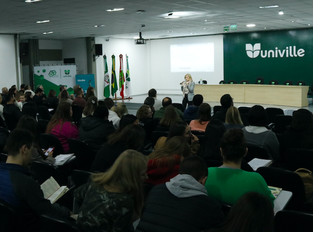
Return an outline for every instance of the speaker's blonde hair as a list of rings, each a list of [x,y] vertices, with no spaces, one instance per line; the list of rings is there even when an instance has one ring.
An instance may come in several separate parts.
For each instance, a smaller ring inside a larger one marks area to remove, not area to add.
[[[190,77],[189,78],[192,83],[193,81],[191,74],[186,74],[184,78],[186,79],[186,77]]]
[[[239,110],[236,107],[232,106],[228,108],[226,115],[225,122],[228,124],[232,124],[243,125],[243,122],[242,122]]]

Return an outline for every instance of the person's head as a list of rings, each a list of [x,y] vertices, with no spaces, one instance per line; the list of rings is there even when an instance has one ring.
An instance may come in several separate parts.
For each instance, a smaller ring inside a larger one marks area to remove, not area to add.
[[[192,76],[190,74],[186,74],[184,77],[185,80],[188,81],[193,82]]]
[[[207,166],[205,162],[201,157],[197,156],[190,156],[182,160],[179,169],[179,174],[186,174],[190,175],[196,179],[197,181],[203,185],[205,184],[208,174],[208,170]]]
[[[227,131],[226,131],[221,140],[221,154],[223,158],[224,162],[226,162],[241,163],[242,158],[246,155],[247,151],[247,147],[246,142],[243,131],[242,129],[231,129]]]
[[[113,99],[109,98],[105,98],[103,103],[109,110],[114,106],[114,102]]]
[[[153,88],[148,91],[148,96],[151,97],[156,98],[157,95],[157,91]]]
[[[74,94],[78,95],[77,94],[77,90],[81,88],[80,85],[75,85],[73,88]]]
[[[15,100],[15,98],[14,93],[9,93],[6,98],[7,102],[7,104],[13,104]]]
[[[19,120],[17,125],[15,129],[25,129],[29,131],[33,134],[35,139],[37,140],[38,136],[38,133],[37,122],[34,117],[33,117],[29,115],[23,115]]]
[[[26,85],[25,84],[21,84],[20,89],[21,90],[23,90],[24,92],[25,88]]]
[[[193,98],[193,105],[196,106],[200,106],[203,102],[203,96],[200,94],[196,94]]]
[[[224,229],[227,231],[254,232],[274,232],[274,220],[273,207],[271,201],[265,196],[259,193],[255,192],[248,192],[239,198],[235,205],[234,204],[228,214]]]
[[[95,109],[94,114],[94,116],[101,119],[106,119],[107,121],[109,113],[109,112],[106,106],[102,105],[98,105]]]
[[[226,114],[225,121],[228,124],[232,124],[243,125],[243,122],[242,122],[239,110],[236,107],[232,106],[230,107],[229,107]]]
[[[295,111],[294,110],[293,114],[291,126],[292,129],[297,131],[312,130],[313,126],[313,118],[312,114],[309,110],[305,109],[299,109]]]
[[[118,142],[124,142],[127,148],[127,149],[131,149],[138,150],[143,147],[145,139],[145,132],[143,128],[141,126],[133,124],[130,124],[125,127],[120,133],[116,133],[110,136],[107,143],[110,145],[112,145]]]
[[[231,106],[233,106],[233,100],[231,96],[229,95],[231,94],[225,94],[221,97],[220,102],[222,107],[226,109],[227,109]]]
[[[31,86],[30,85],[26,85],[25,88],[25,90],[31,90]]]
[[[266,126],[267,122],[267,115],[265,109],[260,105],[254,105],[250,110],[248,114],[248,121],[249,125],[254,126]]]
[[[174,107],[171,105],[170,105],[165,108],[165,109],[163,118],[160,120],[159,124],[163,126],[169,126],[169,127],[173,125],[177,122],[182,120],[177,113],[175,107]]]
[[[7,87],[3,87],[2,90],[2,94],[8,94],[8,92],[9,92]]]
[[[59,89],[61,93],[63,90],[67,90],[67,89],[65,85],[60,85]]]
[[[87,99],[92,96],[94,96],[94,88],[91,86],[89,86],[87,90],[86,96],[86,100]]]
[[[76,90],[76,94],[78,97],[82,97],[83,96],[83,92],[82,88],[77,88]]]
[[[166,97],[164,98],[163,98],[162,102],[162,106],[165,107],[166,107],[172,104],[172,99],[170,97]]]
[[[198,113],[198,119],[200,124],[202,124],[204,122],[210,121],[211,119],[211,106],[207,103],[202,103],[199,108]]]
[[[156,161],[158,166],[163,166],[165,159],[166,161],[165,165],[174,166],[178,155],[182,160],[190,155],[190,147],[187,141],[181,136],[175,136],[167,140],[163,146],[159,148],[154,151],[148,156],[149,160],[156,159],[158,160]]]
[[[152,97],[147,97],[144,102],[144,104],[150,106],[151,109],[153,107],[155,103],[155,99]]]
[[[128,125],[132,125],[130,124],[138,125],[139,121],[137,117],[131,114],[125,114],[127,115],[123,115],[120,121],[118,131],[116,132],[120,132]]]
[[[167,135],[167,140],[175,136],[181,136],[187,139],[185,140],[188,141],[191,134],[190,132],[190,128],[186,122],[182,121],[178,121],[170,127],[168,137]]]
[[[10,93],[16,94],[17,90],[16,87],[12,86],[9,90],[9,94]]]
[[[35,95],[39,95],[38,96],[42,95],[43,91],[41,88],[37,88],[35,91]]]
[[[55,113],[49,122],[47,126],[46,133],[50,133],[50,132],[54,126],[61,122],[62,124],[65,122],[71,122],[71,118],[73,113],[72,110],[70,103],[66,102],[60,102],[57,108]]]
[[[31,90],[25,90],[24,95],[25,93],[25,100],[26,102],[32,99],[33,98],[33,94]]]
[[[61,100],[67,100],[69,97],[69,92],[68,94],[67,90],[63,90],[61,93],[60,98],[61,96]]]
[[[152,118],[152,115],[153,113],[151,109],[148,105],[142,105],[138,110],[136,116],[139,120],[140,121],[148,118]]]
[[[56,95],[56,91],[52,89],[51,88],[48,94],[48,97],[55,97]]]
[[[86,116],[92,115],[94,111],[98,104],[98,99],[94,96],[90,96],[92,97],[89,97],[87,101],[86,106],[83,111],[83,114]]]
[[[8,158],[7,162],[10,162],[11,159],[18,160],[21,165],[24,166],[28,166],[28,165],[31,160],[31,151],[33,147],[33,144],[34,138],[31,132],[24,129],[16,129],[11,132],[9,136],[5,147],[5,150],[8,154]]]
[[[123,103],[117,103],[116,105],[111,108],[111,110],[115,112],[118,116],[120,119],[124,114],[128,114],[128,110],[125,104]]]
[[[42,85],[37,85],[37,88],[43,89],[41,90],[44,91],[44,89]]]
[[[126,150],[118,157],[110,169],[103,173],[95,174],[92,175],[92,179],[95,184],[102,187],[108,191],[117,190],[123,193],[127,193],[131,194],[134,200],[134,206],[136,214],[140,215],[143,204],[143,183],[147,176],[146,172],[147,168],[147,158],[142,154],[134,150]]]

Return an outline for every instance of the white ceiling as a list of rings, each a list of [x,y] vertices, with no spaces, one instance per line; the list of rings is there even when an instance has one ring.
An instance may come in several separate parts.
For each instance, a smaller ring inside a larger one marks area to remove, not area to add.
[[[26,3],[22,0],[0,0],[0,34],[21,34],[21,39],[69,39],[81,37],[100,36],[111,38],[134,38],[141,29],[144,39],[156,39],[161,38],[224,33],[222,28],[226,25],[237,25],[237,32],[249,31],[270,30],[297,28],[309,28],[308,24],[313,25],[313,0],[206,0],[84,0],[43,0],[37,3]],[[175,12],[179,11],[190,12],[192,15],[176,19],[165,19],[160,16],[171,11]],[[279,8],[260,9],[259,6],[279,4]],[[124,7],[125,11],[113,12],[107,12],[106,9]],[[50,19],[50,23],[36,24],[36,21]],[[257,26],[253,28],[245,27],[248,23],[253,23]],[[43,32],[53,31],[53,34],[43,35]],[[144,10],[145,14],[135,13],[139,10]],[[106,26],[97,28],[93,26],[102,24]],[[284,11],[284,15],[277,15],[280,10]],[[142,23],[146,27],[141,27]]]

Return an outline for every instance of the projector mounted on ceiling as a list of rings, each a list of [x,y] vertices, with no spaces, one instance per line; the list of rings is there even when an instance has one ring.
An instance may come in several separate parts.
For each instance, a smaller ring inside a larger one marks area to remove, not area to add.
[[[135,44],[138,45],[146,44],[146,40],[142,38],[142,35],[140,31],[139,34],[139,39],[137,39],[135,40]]]

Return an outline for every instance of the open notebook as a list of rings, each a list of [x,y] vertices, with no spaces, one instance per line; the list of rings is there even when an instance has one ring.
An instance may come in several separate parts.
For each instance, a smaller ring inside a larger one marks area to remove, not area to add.
[[[48,179],[40,186],[44,194],[44,198],[50,200],[50,201],[52,204],[54,203],[60,198],[69,190],[67,186],[62,186],[60,187],[59,185],[53,177],[52,176]]]
[[[249,162],[248,163],[255,172],[259,167],[267,167],[272,164],[272,160],[268,160],[264,159],[255,158],[253,159]]]
[[[64,164],[70,160],[74,158],[75,158],[74,155],[74,153],[70,153],[72,154],[61,154],[56,156],[55,159],[55,164],[56,166],[60,166]]]

